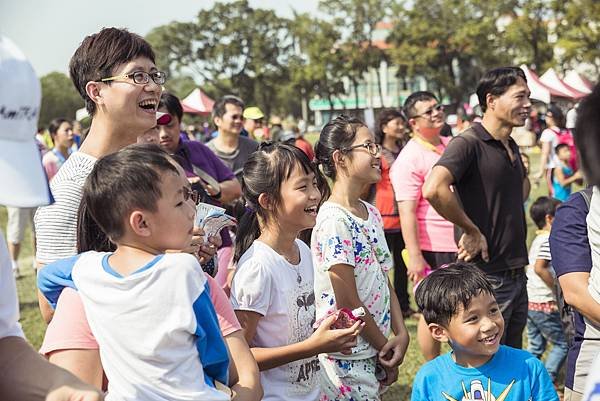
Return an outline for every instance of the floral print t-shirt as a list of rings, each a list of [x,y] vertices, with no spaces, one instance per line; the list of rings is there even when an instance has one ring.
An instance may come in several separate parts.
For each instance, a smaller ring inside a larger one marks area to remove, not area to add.
[[[335,297],[328,272],[332,266],[340,264],[351,265],[354,269],[354,276],[359,297],[370,313],[384,336],[388,337],[391,331],[390,296],[387,273],[394,264],[384,236],[382,218],[378,210],[370,204],[363,202],[368,211],[368,220],[363,220],[338,204],[328,201],[321,205],[311,239],[311,249],[313,257],[316,312],[316,320],[321,319],[331,311],[337,309]],[[330,355],[340,359],[365,359],[376,355],[378,351],[359,335],[357,345],[353,348],[351,356],[338,353]]]

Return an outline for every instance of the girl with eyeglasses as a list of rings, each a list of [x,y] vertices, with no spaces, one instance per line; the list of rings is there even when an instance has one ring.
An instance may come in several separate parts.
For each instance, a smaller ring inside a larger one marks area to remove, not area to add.
[[[381,146],[374,142],[373,135],[364,123],[356,118],[341,116],[329,122],[323,129],[315,150],[317,159],[326,175],[334,181],[331,195],[319,211],[311,240],[315,274],[316,318],[321,318],[340,308],[354,309],[362,307],[369,312],[364,316],[365,327],[350,355],[335,352],[318,355],[321,366],[319,374],[323,400],[378,400],[384,389],[396,381],[398,374],[398,368],[404,357],[409,341],[400,306],[387,274],[393,264],[391,255],[385,240],[382,217],[376,208],[360,199],[361,192],[365,186],[378,182],[381,177]]]
[[[314,226],[318,208],[327,189],[319,172],[300,149],[288,144],[263,142],[244,165],[242,187],[247,209],[240,222],[237,234],[234,261],[237,265],[231,289],[232,303],[260,370],[265,400],[300,401],[316,401],[320,396],[317,378],[319,367],[317,354],[332,352],[348,352],[356,343],[357,336],[363,326],[359,321],[345,329],[334,330],[330,327],[334,321],[333,315],[324,320],[315,331],[315,301],[312,257],[309,247],[297,237],[301,231]]]

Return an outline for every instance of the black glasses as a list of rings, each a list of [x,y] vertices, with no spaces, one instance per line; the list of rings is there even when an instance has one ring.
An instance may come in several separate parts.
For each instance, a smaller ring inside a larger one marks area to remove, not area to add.
[[[157,71],[149,73],[144,71],[135,71],[128,74],[104,78],[94,81],[97,82],[105,82],[120,79],[132,79],[134,83],[139,84],[148,84],[151,78],[156,85],[163,85],[166,81],[166,73],[161,71]]]
[[[366,148],[371,156],[376,156],[380,154],[382,148],[381,145],[373,142],[368,142],[361,144],[355,145],[345,148],[339,149],[343,152],[348,152],[360,147],[365,148]]]
[[[200,203],[200,196],[199,192],[188,187],[183,186],[183,195],[184,201],[188,201],[191,198],[195,205],[197,205]]]
[[[424,117],[431,118],[434,112],[444,112],[444,106],[440,104],[436,104],[426,111],[420,114],[414,115],[408,118],[413,118]]]

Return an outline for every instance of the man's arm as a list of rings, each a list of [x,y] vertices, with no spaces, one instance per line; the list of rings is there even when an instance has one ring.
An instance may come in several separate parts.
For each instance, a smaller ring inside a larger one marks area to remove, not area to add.
[[[418,224],[416,213],[417,201],[413,200],[402,200],[397,203],[400,219],[402,234],[405,244],[409,254],[408,266],[407,267],[409,278],[414,281],[415,281],[424,275],[424,271],[427,264],[423,257],[421,250],[419,241]]]
[[[63,369],[51,364],[41,356],[21,337],[5,337],[0,340],[0,399],[5,400],[34,401],[67,401],[71,400],[94,401],[99,401],[103,399],[101,393],[96,389],[83,383],[70,373]]]
[[[560,286],[562,290],[565,302],[574,308],[585,317],[593,321],[595,324],[600,326],[600,306],[590,294],[588,290],[588,283],[590,274],[586,272],[570,272],[562,275],[558,278]]]
[[[458,244],[458,258],[467,261],[471,260],[479,253],[484,260],[488,260],[487,241],[479,229],[470,219],[466,214],[460,205],[455,195],[450,189],[450,185],[453,183],[454,179],[450,171],[444,166],[436,165],[427,179],[423,187],[423,196],[442,217],[460,227],[464,232]]]

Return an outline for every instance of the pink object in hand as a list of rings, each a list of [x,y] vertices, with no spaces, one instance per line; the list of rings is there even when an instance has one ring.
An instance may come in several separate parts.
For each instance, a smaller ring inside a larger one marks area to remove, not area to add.
[[[331,326],[331,329],[342,329],[351,327],[356,321],[360,320],[362,321],[361,317],[365,315],[365,311],[363,307],[360,307],[353,310],[346,308],[341,308],[337,310],[332,310],[324,317],[315,322],[313,326],[314,328],[318,328],[325,319],[332,315],[336,315],[336,319]]]

